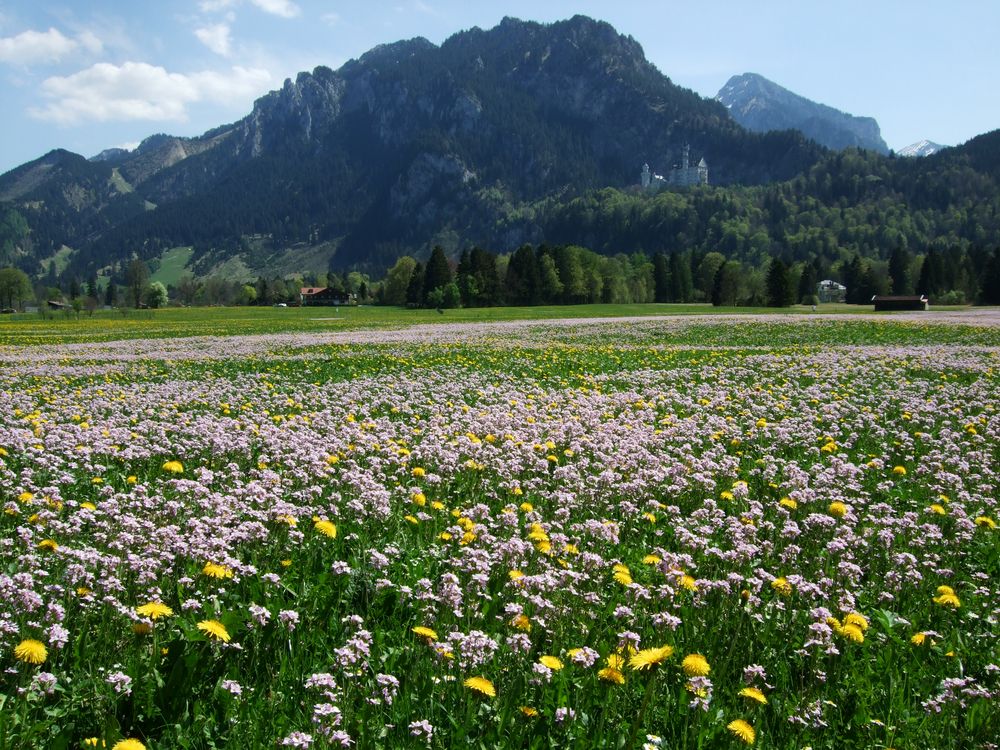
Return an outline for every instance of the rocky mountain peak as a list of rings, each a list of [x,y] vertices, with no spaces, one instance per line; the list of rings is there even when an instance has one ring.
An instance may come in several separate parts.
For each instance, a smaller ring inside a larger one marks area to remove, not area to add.
[[[888,147],[882,138],[875,118],[850,115],[827,105],[815,102],[791,91],[758,74],[745,73],[731,77],[715,97],[728,109],[734,120],[747,129],[757,132],[794,129],[828,148],[837,150],[850,147],[869,149],[884,154],[888,153]]]

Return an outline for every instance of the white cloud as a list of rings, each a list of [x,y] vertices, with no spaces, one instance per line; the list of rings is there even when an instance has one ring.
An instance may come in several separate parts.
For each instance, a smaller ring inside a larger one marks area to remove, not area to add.
[[[292,18],[300,15],[300,7],[290,0],[251,0],[251,3],[264,12],[286,18]]]
[[[235,66],[226,72],[207,70],[190,74],[172,73],[162,67],[140,62],[127,62],[120,66],[107,63],[99,63],[69,76],[47,78],[42,85],[43,95],[51,101],[46,106],[28,110],[33,117],[66,125],[87,121],[169,120],[182,121],[186,119],[188,105],[207,101],[217,104],[238,104],[264,92],[273,80],[267,70]]]
[[[285,18],[294,18],[301,14],[301,8],[291,0],[249,0],[252,5],[267,13]],[[199,7],[203,13],[212,13],[234,7],[240,4],[243,0],[201,0]]]
[[[44,32],[28,30],[12,37],[0,38],[0,61],[25,65],[36,63],[54,63],[72,53],[80,43],[67,37],[55,28],[51,28]],[[88,49],[95,40],[100,50],[100,42],[91,34],[87,34]]]
[[[322,21],[331,26],[337,25],[341,20],[341,18],[339,14],[335,12],[329,12],[322,15],[321,18]]]
[[[77,35],[77,42],[88,52],[94,55],[101,53],[104,49],[104,45],[101,39],[95,34],[88,30],[86,30]]]
[[[234,6],[238,0],[203,0],[199,4],[201,11],[206,13],[219,11]]]
[[[204,45],[217,54],[227,57],[231,54],[231,45],[230,28],[225,22],[200,28],[195,30],[195,35]]]

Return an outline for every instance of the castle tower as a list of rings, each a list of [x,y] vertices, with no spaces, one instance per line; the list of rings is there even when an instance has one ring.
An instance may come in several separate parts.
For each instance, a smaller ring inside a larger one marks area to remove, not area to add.
[[[648,189],[651,183],[651,176],[650,169],[648,163],[644,163],[641,173],[640,181],[642,189]]]
[[[689,169],[690,164],[689,161],[690,144],[685,144],[682,151],[682,156],[681,169],[685,170]]]

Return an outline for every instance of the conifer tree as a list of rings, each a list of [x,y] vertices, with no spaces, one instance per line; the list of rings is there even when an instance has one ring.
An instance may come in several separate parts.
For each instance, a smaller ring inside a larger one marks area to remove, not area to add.
[[[661,252],[654,254],[654,302],[663,303],[670,301],[671,291],[670,264],[665,254]]]
[[[427,264],[424,274],[422,298],[422,302],[426,304],[430,293],[436,289],[443,288],[452,282],[452,272],[443,248],[439,245],[435,245]]]
[[[794,300],[794,292],[792,288],[788,267],[780,258],[772,258],[768,272],[767,281],[767,304],[771,307],[786,307],[792,304]]]

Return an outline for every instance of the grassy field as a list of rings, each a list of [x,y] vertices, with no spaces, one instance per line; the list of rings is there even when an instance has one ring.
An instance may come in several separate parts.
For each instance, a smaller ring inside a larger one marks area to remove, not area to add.
[[[780,317],[814,315],[809,307],[801,306],[784,309],[762,308],[717,308],[703,304],[632,304],[628,305],[590,305],[535,307],[502,307],[447,310],[440,314],[434,310],[371,306],[334,308],[330,307],[288,308],[262,307],[212,307],[151,310],[97,311],[92,317],[84,313],[78,317],[59,312],[44,317],[39,314],[17,314],[0,317],[0,345],[27,345],[43,343],[140,338],[171,338],[202,335],[248,335],[287,332],[325,332],[371,328],[394,328],[423,324],[607,317],[719,315],[759,314]],[[867,307],[831,304],[820,306],[818,312],[851,315],[871,313]],[[892,320],[894,314],[882,314],[886,321]],[[878,326],[858,323],[861,328]]]
[[[157,270],[149,279],[153,282],[160,282],[167,286],[175,286],[185,271],[185,268],[193,253],[193,247],[175,247],[164,252],[160,258],[160,264]]]
[[[806,314],[650,318],[671,308],[653,305],[446,312],[381,309],[308,309],[169,310],[88,320],[3,320],[0,353],[0,748],[183,748],[591,748],[641,750],[660,748],[995,749],[1000,718],[1000,336],[996,328]],[[529,316],[607,317],[613,312],[646,319],[523,324]]]

